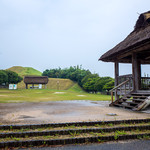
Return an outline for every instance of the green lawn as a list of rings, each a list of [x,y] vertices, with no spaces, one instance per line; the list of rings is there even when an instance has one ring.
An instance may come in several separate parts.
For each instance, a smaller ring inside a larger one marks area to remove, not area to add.
[[[92,100],[101,101],[110,100],[112,96],[108,95],[94,94],[90,94],[85,92],[77,85],[76,85],[67,90],[61,90],[43,89],[22,89],[14,90],[0,89],[0,103],[20,102],[36,102],[53,101],[71,100]]]

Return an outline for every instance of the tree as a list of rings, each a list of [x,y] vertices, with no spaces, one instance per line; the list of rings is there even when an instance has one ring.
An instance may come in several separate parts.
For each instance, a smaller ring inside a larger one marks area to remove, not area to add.
[[[99,77],[99,75],[97,74],[93,74],[88,70],[82,69],[82,66],[78,66],[78,65],[73,67],[62,69],[61,68],[55,69],[49,69],[51,70],[46,69],[43,73],[42,75],[44,76],[48,76],[50,78],[65,78],[70,79],[78,83],[85,91],[90,92],[100,92],[104,90],[105,90],[104,87],[105,84],[113,80],[111,77]],[[110,88],[105,86],[105,88],[109,89]],[[109,86],[108,84],[107,86]]]
[[[108,91],[114,88],[114,80],[112,78],[112,80],[106,83],[103,88],[104,90],[108,90]]]
[[[7,82],[8,84],[12,83],[15,84],[21,82],[23,78],[21,77],[15,72],[9,70],[5,70],[6,73],[8,77],[8,81]]]
[[[92,73],[88,70],[82,69],[81,65],[80,68],[78,65],[73,67],[71,66],[70,68],[60,69],[62,68],[50,69],[51,70],[46,69],[42,74],[44,76],[48,76],[50,78],[65,78],[70,79],[74,81],[78,82],[79,85],[81,85],[81,80],[87,75]]]
[[[3,70],[0,70],[0,84],[1,86],[4,82],[6,84],[8,81],[8,77],[7,73]]]
[[[84,90],[86,90],[88,92],[94,92],[92,93],[97,92],[95,88],[95,84],[97,80],[97,78],[88,78],[88,79],[83,85]]]
[[[82,79],[81,83],[84,90],[88,92],[97,92],[96,88],[95,87],[95,83],[97,83],[97,81],[98,81],[100,77],[99,78],[98,74],[91,74],[86,76]]]
[[[95,84],[95,87],[96,91],[102,92],[104,89],[105,84],[106,84],[113,80],[111,77],[100,77]]]

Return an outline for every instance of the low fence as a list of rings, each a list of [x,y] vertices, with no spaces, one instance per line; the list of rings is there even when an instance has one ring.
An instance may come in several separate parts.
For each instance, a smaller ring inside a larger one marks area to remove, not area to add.
[[[150,77],[141,77],[141,90],[150,90]]]

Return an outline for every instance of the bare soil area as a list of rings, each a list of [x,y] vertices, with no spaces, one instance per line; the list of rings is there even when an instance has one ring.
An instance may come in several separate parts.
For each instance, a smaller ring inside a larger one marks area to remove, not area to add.
[[[107,101],[91,101],[77,100],[75,101],[66,101],[48,102],[26,103],[0,103],[0,124],[32,124],[45,123],[66,122],[88,121],[97,121],[95,120],[101,121],[112,120],[133,119],[150,118],[150,111],[148,110],[144,112],[137,112],[130,110],[119,108],[113,107],[109,107],[109,102]],[[116,114],[115,116],[107,115],[109,114]]]

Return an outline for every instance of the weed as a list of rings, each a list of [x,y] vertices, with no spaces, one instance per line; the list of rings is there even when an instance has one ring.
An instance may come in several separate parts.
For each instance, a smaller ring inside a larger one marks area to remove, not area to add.
[[[96,124],[95,127],[101,127],[101,125],[100,124]]]
[[[150,136],[146,135],[145,136],[144,134],[143,139],[150,139]]]
[[[111,127],[113,126],[115,126],[111,123],[107,125]]]
[[[117,140],[119,136],[117,136],[119,135],[115,133],[114,138],[116,140]]]
[[[101,142],[101,139],[97,138],[97,141],[100,142]]]
[[[143,137],[139,135],[137,137],[138,139],[142,139]]]
[[[119,135],[123,135],[127,134],[124,130],[122,131],[118,131],[117,129],[116,133]]]
[[[14,127],[10,126],[10,130],[13,130],[13,128]]]
[[[13,137],[12,139],[16,141],[20,141],[20,138]]]
[[[116,141],[119,137],[119,135],[124,135],[128,134],[124,131],[117,131],[119,130],[115,131],[114,138]]]

